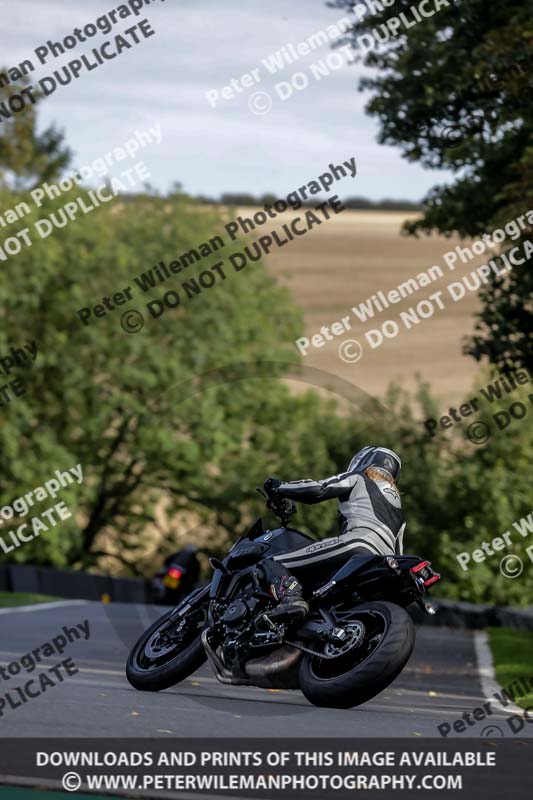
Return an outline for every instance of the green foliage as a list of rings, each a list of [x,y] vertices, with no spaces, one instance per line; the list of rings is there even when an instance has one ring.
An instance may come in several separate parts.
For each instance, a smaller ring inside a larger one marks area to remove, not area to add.
[[[3,320],[0,353],[35,339],[39,352],[34,366],[15,371],[28,388],[25,396],[0,407],[0,505],[6,504],[52,477],[54,472],[82,463],[85,480],[62,490],[60,497],[75,515],[9,554],[3,561],[95,568],[109,552],[128,574],[153,573],[154,562],[146,563],[146,551],[167,552],[172,535],[156,512],[164,499],[168,516],[188,514],[213,531],[212,544],[220,553],[265,510],[255,490],[269,473],[287,480],[328,477],[345,469],[355,450],[372,442],[397,449],[405,463],[400,487],[407,521],[406,550],[432,559],[445,578],[439,593],[474,601],[528,603],[533,585],[530,569],[514,582],[501,576],[495,562],[475,565],[464,574],[455,557],[502,533],[530,510],[528,467],[533,445],[531,425],[515,422],[480,448],[465,441],[460,429],[430,438],[420,420],[440,413],[426,385],[421,385],[415,399],[392,386],[380,411],[370,403],[354,409],[310,390],[294,394],[281,379],[298,357],[292,343],[301,333],[301,319],[285,289],[279,288],[257,261],[236,274],[227,262],[227,250],[190,267],[145,295],[135,288],[132,302],[83,327],[75,312],[133,284],[133,277],[161,260],[169,261],[223,230],[220,215],[181,196],[136,198],[123,205],[105,205],[41,240],[34,232],[32,245],[3,263],[0,292]],[[143,305],[198,274],[219,258],[224,258],[227,278],[188,300],[153,321]],[[318,538],[337,534],[336,502],[301,507],[293,523]],[[140,333],[127,334],[120,325],[121,314],[130,307],[145,311],[146,323]],[[28,227],[72,198],[65,194],[20,221]],[[22,196],[4,193],[1,207],[12,207]],[[305,376],[301,381],[328,384],[328,377]],[[489,406],[480,415],[489,421],[497,406]],[[31,511],[36,515],[52,504],[47,500]],[[152,546],[146,546],[146,529],[151,530]]]
[[[439,594],[477,601],[528,604],[533,586],[530,569],[514,582],[500,575],[496,561],[475,565],[464,574],[455,557],[510,528],[513,521],[530,512],[528,468],[533,445],[531,425],[516,422],[479,448],[465,441],[459,429],[429,438],[420,419],[440,413],[425,384],[414,399],[395,386],[390,389],[381,412],[370,402],[355,409],[312,391],[293,393],[281,379],[299,358],[292,343],[301,333],[301,319],[286,290],[278,287],[258,261],[236,274],[227,262],[228,250],[193,266],[144,295],[134,287],[134,301],[83,327],[75,312],[133,284],[133,277],[161,260],[169,261],[222,231],[221,215],[179,195],[131,198],[125,205],[105,205],[41,240],[33,231],[33,244],[3,263],[0,292],[3,319],[0,354],[35,339],[39,352],[34,366],[15,371],[26,386],[26,395],[0,407],[0,505],[4,505],[79,462],[84,467],[83,485],[71,484],[60,495],[75,515],[9,554],[3,561],[97,568],[109,552],[129,575],[153,572],[154,562],[146,563],[146,551],[166,552],[172,535],[156,511],[165,500],[167,517],[188,514],[213,531],[212,544],[221,552],[265,510],[254,490],[271,473],[287,480],[327,477],[344,470],[356,449],[373,442],[397,449],[405,463],[400,487],[407,521],[406,550],[432,559],[445,578]],[[198,274],[222,257],[227,278],[188,300],[159,318],[150,319],[143,305]],[[318,538],[338,533],[335,502],[300,508],[294,524]],[[137,334],[127,334],[120,325],[121,314],[130,307],[145,311],[145,327]],[[82,191],[78,188],[26,216],[20,224],[28,228]],[[4,193],[1,207],[11,207],[24,196]],[[52,504],[48,499],[30,512],[37,515]],[[489,406],[481,414],[489,421],[497,406]],[[302,372],[302,381],[322,382]],[[154,537],[146,547],[146,529]]]
[[[420,384],[415,398],[392,385],[384,402],[388,409],[380,416],[357,413],[347,419],[337,419],[331,437],[326,428],[318,429],[317,442],[327,441],[335,473],[343,469],[356,449],[370,443],[378,443],[392,448],[401,454],[404,467],[400,487],[407,525],[404,543],[405,551],[431,559],[444,580],[431,592],[436,596],[493,604],[530,605],[533,594],[533,566],[523,549],[533,544],[533,534],[523,539],[511,525],[532,512],[530,466],[533,455],[533,429],[527,415],[522,421],[514,420],[505,430],[498,431],[492,416],[520,399],[533,415],[527,387],[491,404],[486,402],[480,406],[480,413],[454,428],[429,437],[421,420],[441,416],[426,384]],[[470,552],[508,530],[515,531],[512,540],[518,546],[501,552],[479,564],[471,561],[467,573],[460,566],[456,557],[461,552]],[[467,424],[474,419],[484,421],[491,426],[492,435],[488,442],[480,447],[473,444],[465,436]],[[524,571],[517,579],[506,578],[499,570],[500,558],[513,551],[523,559]],[[480,376],[478,389],[487,384],[489,374]],[[321,506],[312,506],[309,524]]]
[[[16,113],[9,119],[2,118],[0,125],[0,186],[31,190],[42,182],[56,179],[70,163],[72,155],[68,147],[64,143],[64,135],[53,124],[38,134],[37,127],[36,108],[45,95],[35,86],[32,90],[36,104],[31,104],[28,98],[24,108]],[[0,103],[4,102],[32,84],[25,76],[18,81],[0,87]],[[0,73],[6,73],[6,68],[0,67]]]
[[[528,394],[532,389],[526,387],[490,404],[481,398],[480,412],[449,431],[440,431],[434,437],[424,434],[414,449],[415,464],[409,464],[407,479],[414,482],[415,497],[406,502],[410,550],[415,543],[423,554],[429,553],[445,578],[438,591],[444,596],[474,602],[521,605],[528,606],[533,595],[533,568],[524,548],[533,544],[533,535],[523,539],[511,525],[532,512],[530,466],[533,453],[533,430],[528,415],[522,420],[513,420],[508,427],[499,431],[493,416],[520,399],[531,416],[533,409]],[[459,553],[472,551],[508,530],[513,531],[512,540],[518,546],[498,553],[481,563],[470,561],[466,573],[455,558]],[[524,562],[524,572],[516,579],[507,578],[498,570],[501,559],[512,552],[518,554]],[[472,444],[466,436],[467,427],[474,420],[483,421],[490,427],[491,435],[487,443],[479,446]],[[426,404],[424,418],[440,416]],[[478,388],[485,386],[491,375],[486,374],[479,377]],[[419,469],[415,465],[418,446],[422,455]]]
[[[17,551],[21,559],[62,565],[95,563],[107,540],[120,541],[124,558],[142,541],[142,533],[163,493],[171,497],[171,512],[186,507],[235,524],[239,499],[250,490],[247,474],[251,431],[267,426],[281,435],[283,431],[272,415],[287,390],[272,381],[266,390],[258,381],[221,382],[202,392],[202,375],[223,365],[269,359],[271,379],[281,374],[294,349],[286,344],[300,334],[300,321],[284,290],[277,287],[259,264],[237,274],[226,264],[227,280],[189,300],[156,321],[148,318],[142,332],[128,335],[120,326],[121,308],[84,327],[74,313],[134,283],[132,278],[161,259],[168,261],[221,231],[220,217],[178,197],[168,198],[139,198],[120,208],[105,205],[42,240],[34,232],[32,245],[4,262],[0,282],[0,303],[3,313],[0,353],[35,338],[40,352],[34,367],[18,373],[27,385],[27,395],[0,409],[2,474],[1,501],[3,505],[48,479],[55,470],[82,463],[86,479],[74,494],[78,520],[66,523]],[[27,228],[81,192],[78,188],[23,218]],[[177,278],[145,295],[135,290],[136,302],[123,307],[138,307],[178,285]],[[181,279],[191,278],[218,259],[214,257],[182,272]],[[2,207],[14,205],[14,195],[2,196]],[[231,490],[238,478],[240,489],[235,496]]]
[[[502,688],[509,690],[521,686],[520,680],[531,679],[533,671],[533,636],[531,632],[514,630],[502,628],[488,628],[489,640],[494,662],[497,681]],[[526,694],[519,694],[514,697],[514,702],[521,707],[530,709],[533,703],[533,691]]]
[[[360,196],[352,196],[342,200],[343,206],[348,209],[359,210],[411,211],[421,211],[421,204],[415,201],[386,198],[376,201]],[[263,207],[267,204],[272,205],[280,198],[269,192],[258,197],[245,193],[224,193],[217,198],[201,195],[194,198],[205,204],[212,205],[220,204],[227,206],[255,206]],[[303,207],[313,208],[316,204],[316,198],[303,201]]]
[[[488,4],[483,0],[454,0],[411,28],[400,27],[400,33],[364,55],[364,64],[377,70],[377,74],[361,79],[361,88],[374,92],[366,109],[381,120],[380,142],[400,146],[406,158],[433,169],[448,169],[459,175],[453,184],[434,187],[426,198],[423,218],[405,227],[412,234],[437,230],[449,236],[456,230],[462,237],[482,235],[523,214],[533,206],[533,102],[531,40],[532,36],[533,0],[509,0]],[[483,308],[467,351],[478,360],[485,358],[502,369],[533,365],[531,298],[533,287],[531,260],[516,268],[502,281],[494,276],[481,293]],[[402,13],[412,21],[411,0],[397,0],[394,4],[355,22],[346,39],[353,44],[356,58],[362,59],[357,38],[376,29],[381,39],[387,36],[386,22]],[[347,10],[354,6],[351,0],[336,0],[328,5]],[[531,233],[530,225],[523,237]]]
[[[0,594],[0,607],[13,607],[17,606],[52,602],[61,600],[62,598],[32,593],[10,592],[1,591]]]
[[[491,426],[492,435],[484,446],[471,445],[465,438],[466,450],[457,452],[455,470],[449,483],[448,504],[452,504],[449,520],[445,516],[440,526],[445,541],[443,547],[454,584],[452,594],[464,600],[502,604],[529,605],[533,596],[533,565],[523,548],[533,545],[533,535],[523,539],[513,528],[513,524],[533,511],[530,467],[533,454],[533,429],[529,415],[520,421],[515,419],[505,430],[498,431],[493,417],[497,412],[508,409],[512,402],[521,400],[531,416],[533,408],[528,398],[531,388],[513,392],[508,398],[491,404],[484,403],[477,418]],[[484,540],[488,542],[508,530],[512,532],[511,540],[516,546],[496,554],[480,564],[470,561],[468,573],[462,570],[455,557],[460,552],[479,548]],[[524,572],[515,579],[505,577],[499,570],[500,559],[511,553],[518,554],[524,563]]]

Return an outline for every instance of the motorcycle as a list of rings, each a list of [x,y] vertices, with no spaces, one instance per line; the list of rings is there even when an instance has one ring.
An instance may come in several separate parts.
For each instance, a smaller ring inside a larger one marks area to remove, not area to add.
[[[271,499],[258,488],[270,510],[280,519],[281,528],[266,530],[263,519],[258,520],[246,534],[234,543],[223,560],[209,559],[214,572],[210,584],[195,591],[154,623],[137,641],[128,658],[126,672],[130,684],[138,690],[159,691],[177,684],[187,678],[208,659],[217,679],[223,684],[256,686],[262,688],[300,690],[312,705],[348,709],[370,700],[386,688],[401,672],[411,656],[415,639],[414,625],[405,608],[416,601],[428,614],[436,611],[426,597],[427,589],[441,579],[429,562],[414,555],[383,556],[370,554],[346,555],[342,563],[318,558],[312,571],[291,567],[291,571],[301,582],[310,610],[305,619],[291,624],[271,620],[268,613],[277,604],[258,578],[257,564],[263,559],[305,547],[307,552],[318,550],[322,543],[287,525],[296,508],[292,501]]]
[[[169,605],[176,605],[181,599],[190,594],[198,580],[199,567],[196,556],[185,559],[180,552],[166,560],[164,567],[155,575],[149,586],[150,601],[154,604]],[[187,561],[188,566],[182,562]]]

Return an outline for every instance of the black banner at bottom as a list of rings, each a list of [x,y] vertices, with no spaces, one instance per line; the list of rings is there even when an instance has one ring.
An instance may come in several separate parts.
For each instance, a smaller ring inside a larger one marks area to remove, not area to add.
[[[83,793],[145,798],[278,798],[285,795],[304,800],[316,800],[352,798],[360,791],[365,798],[400,800],[415,797],[463,798],[470,800],[501,800],[511,792],[514,800],[531,800],[533,793],[531,766],[533,758],[533,740],[472,739],[468,740],[342,739],[170,739],[0,739],[0,783],[7,786],[43,787],[66,792],[72,797]]]

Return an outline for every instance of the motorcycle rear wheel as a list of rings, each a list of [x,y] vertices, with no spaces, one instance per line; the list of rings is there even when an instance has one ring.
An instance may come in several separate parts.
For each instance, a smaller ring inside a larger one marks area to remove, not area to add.
[[[177,625],[182,621],[178,616],[175,628],[166,624],[173,613],[172,609],[158,619],[137,641],[129,655],[126,667],[126,678],[135,689],[146,691],[162,691],[180,682],[195,672],[207,659],[201,639],[201,632],[206,620],[199,618],[196,622],[192,620],[183,620],[183,630],[181,635],[177,633]]]
[[[309,655],[304,656],[301,663],[299,677],[301,691],[310,702],[317,706],[347,709],[362,704],[383,691],[400,673],[411,656],[415,640],[414,624],[404,609],[392,603],[379,601],[366,603],[344,613],[338,624],[353,631],[352,635],[354,642],[352,647],[340,646],[338,657],[325,659]],[[355,633],[358,622],[363,623],[365,632],[363,642],[359,642]]]

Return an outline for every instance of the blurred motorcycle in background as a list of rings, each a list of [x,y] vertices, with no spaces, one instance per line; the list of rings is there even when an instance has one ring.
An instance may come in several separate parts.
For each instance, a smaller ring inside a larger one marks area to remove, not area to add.
[[[191,593],[198,583],[200,571],[198,556],[199,549],[194,545],[187,545],[182,549],[170,555],[165,559],[163,568],[155,575],[150,584],[150,599],[152,603],[163,605],[175,605],[184,597]]]

